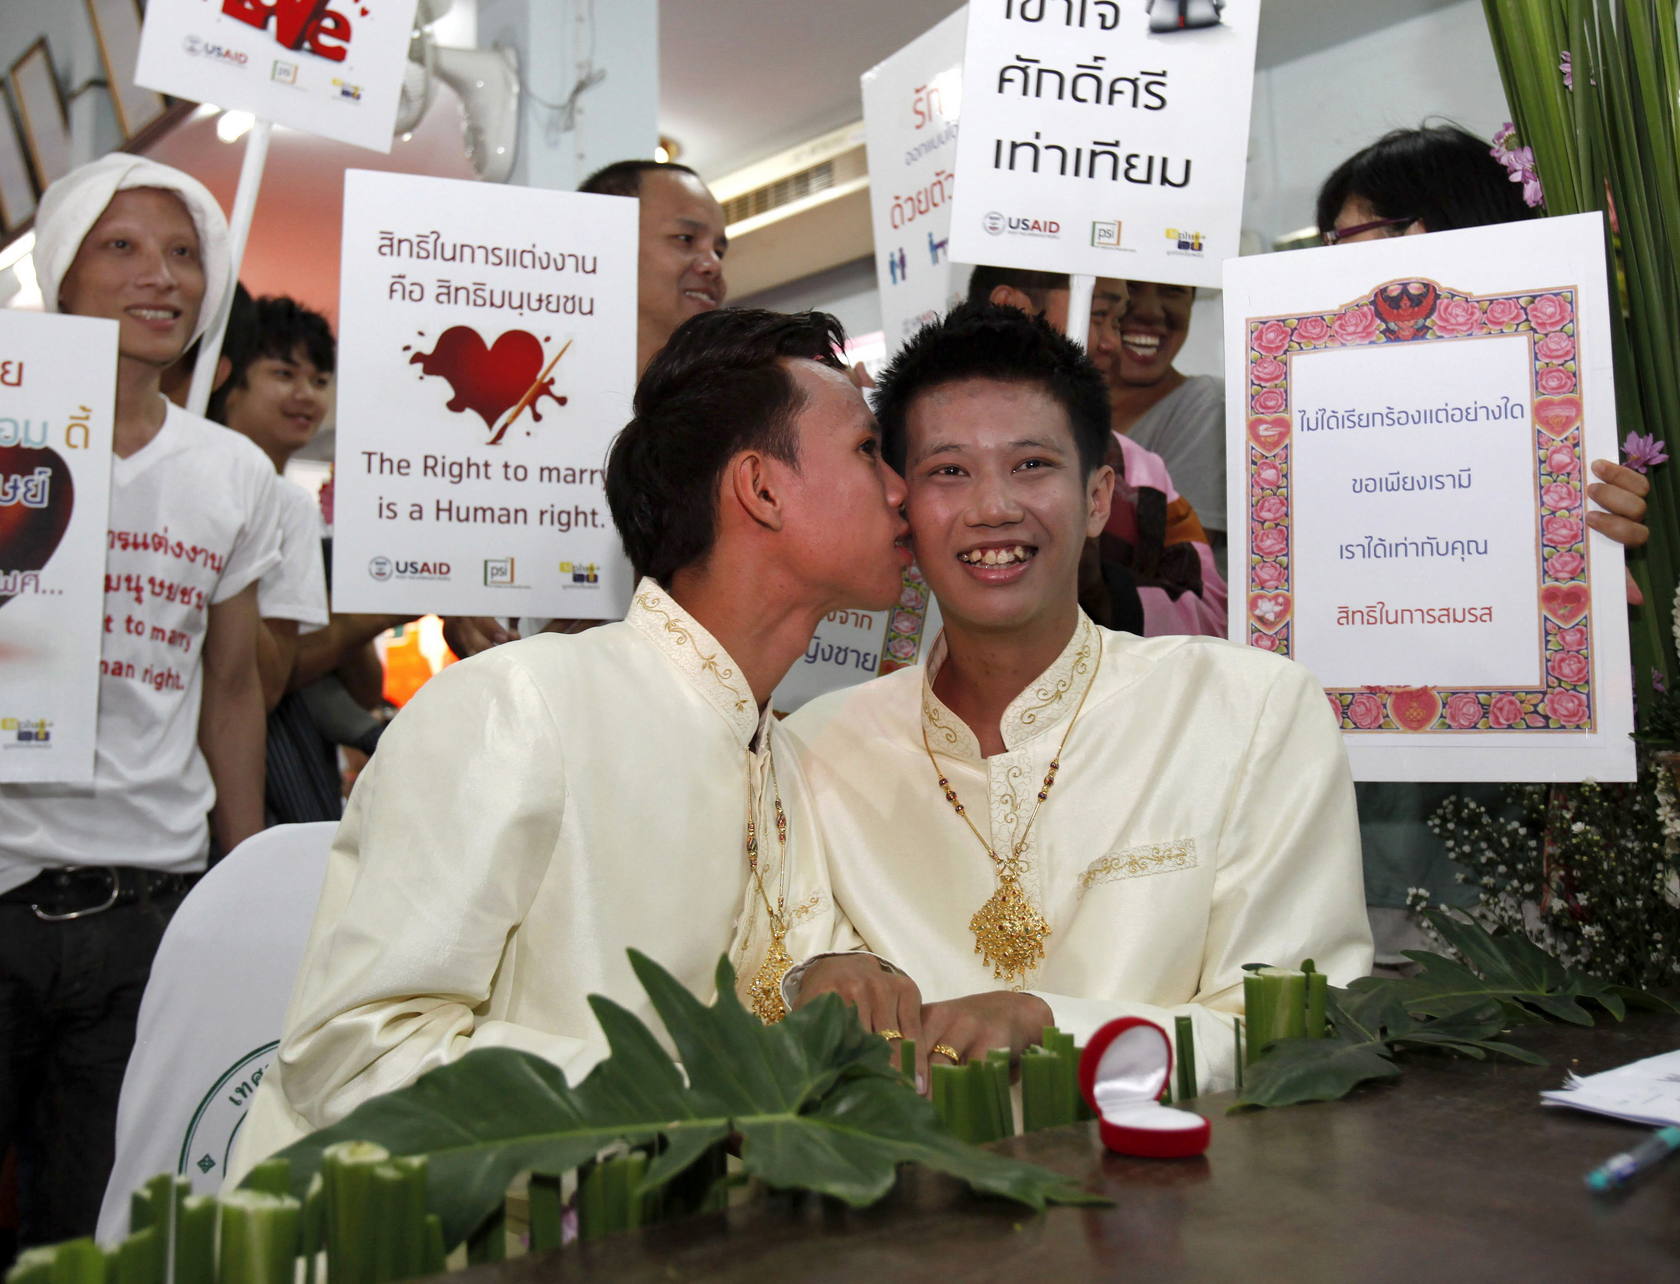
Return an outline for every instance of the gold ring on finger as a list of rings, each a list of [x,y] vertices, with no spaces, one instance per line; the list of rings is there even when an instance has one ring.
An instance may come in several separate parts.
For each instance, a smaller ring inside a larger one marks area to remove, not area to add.
[[[938,1043],[931,1048],[931,1054],[945,1057],[954,1064],[960,1062],[961,1058],[959,1052],[948,1044]]]
[[[880,1036],[887,1041],[900,1040],[904,1037],[900,1031],[896,1029],[882,1029],[877,1031]]]

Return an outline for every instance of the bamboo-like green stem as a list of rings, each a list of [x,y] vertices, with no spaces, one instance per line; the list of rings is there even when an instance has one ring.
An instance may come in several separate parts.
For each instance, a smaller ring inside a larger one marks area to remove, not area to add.
[[[535,1173],[531,1175],[528,1192],[531,1245],[532,1252],[542,1252],[559,1248],[562,1244],[563,1209],[562,1178],[558,1175]]]
[[[372,1271],[375,1284],[410,1278],[423,1272],[426,1248],[425,1197],[426,1172],[424,1159],[407,1158],[376,1164],[368,1175],[369,1225],[366,1232],[371,1241]]]
[[[322,1175],[318,1170],[311,1179],[304,1198],[301,1218],[299,1251],[304,1261],[304,1284],[315,1284],[319,1270],[319,1260],[325,1245],[325,1193]]]
[[[165,1243],[160,1228],[154,1225],[129,1235],[119,1247],[120,1277],[124,1284],[163,1284],[165,1273]]]
[[[1175,1039],[1177,1051],[1177,1096],[1180,1101],[1190,1100],[1199,1095],[1193,1020],[1189,1015],[1175,1016]]]
[[[447,1251],[444,1239],[441,1217],[434,1213],[427,1213],[426,1218],[426,1250],[424,1260],[424,1273],[428,1276],[441,1275],[447,1268]]]
[[[912,1039],[905,1038],[898,1041],[899,1047],[899,1069],[913,1084],[915,1080],[916,1074],[917,1041]]]
[[[220,1198],[219,1284],[293,1284],[302,1204],[291,1196],[250,1189],[237,1189]]]
[[[291,1191],[291,1166],[289,1161],[280,1157],[273,1157],[255,1165],[240,1184],[240,1189],[259,1191],[277,1195],[289,1195]]]
[[[7,1284],[106,1284],[106,1253],[90,1238],[84,1237],[49,1246],[25,1250],[18,1258],[7,1278]]]
[[[177,1220],[173,1261],[174,1272],[172,1284],[216,1284],[215,1242],[217,1207],[215,1198],[207,1195],[193,1195],[180,1200],[176,1216]]]
[[[1234,1017],[1232,1026],[1234,1057],[1235,1087],[1239,1091],[1243,1088],[1245,1059],[1243,1041],[1243,1032],[1244,1022],[1242,1017]]]
[[[1058,1069],[1059,1055],[1039,1047],[1030,1047],[1021,1059],[1021,1088],[1023,1132],[1032,1132],[1071,1121],[1071,1111],[1066,1121],[1061,1117],[1063,1104],[1057,1094],[1059,1083]]]
[[[373,1208],[373,1172],[391,1157],[385,1148],[370,1142],[348,1141],[329,1146],[322,1154],[323,1199],[328,1278],[330,1284],[376,1284],[376,1228],[368,1224]]]
[[[1326,974],[1314,971],[1307,974],[1306,984],[1305,1032],[1308,1037],[1323,1038],[1329,1033],[1326,1018],[1328,994],[1328,978]]]
[[[467,1242],[469,1263],[474,1266],[504,1261],[506,1256],[507,1220],[505,1200],[469,1235]],[[328,1284],[334,1284],[329,1274]]]

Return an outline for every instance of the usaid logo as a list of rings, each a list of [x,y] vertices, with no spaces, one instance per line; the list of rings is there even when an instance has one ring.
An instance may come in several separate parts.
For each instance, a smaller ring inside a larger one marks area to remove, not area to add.
[[[392,578],[394,568],[390,559],[382,556],[376,556],[369,561],[368,572],[371,578],[377,581],[384,582]]]
[[[1059,221],[1053,219],[1003,214],[993,210],[983,218],[983,227],[991,235],[1031,236],[1059,240],[1062,230]]]
[[[248,57],[244,52],[216,43],[208,42],[195,35],[187,35],[183,41],[183,47],[188,56],[203,57],[222,63],[243,67],[248,61]]]

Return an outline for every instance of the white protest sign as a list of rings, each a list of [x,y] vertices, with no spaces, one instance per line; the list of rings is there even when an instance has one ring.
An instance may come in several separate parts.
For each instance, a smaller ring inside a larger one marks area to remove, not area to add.
[[[354,170],[346,174],[341,275],[333,597],[339,611],[616,619],[627,607],[633,583],[605,502],[603,469],[609,441],[628,420],[635,379],[637,202],[620,198]]]
[[[87,784],[92,782],[105,605],[104,585],[118,326],[111,320],[0,310],[0,781]]]
[[[1232,562],[1231,637],[1302,660],[1324,685],[1359,780],[1632,780],[1635,768],[1622,548],[1585,526],[1590,461],[1618,457],[1602,223],[1592,214],[1233,260],[1226,265],[1225,295]]]
[[[1216,287],[1221,259],[1237,255],[1260,0],[1061,0],[975,0],[969,5],[961,131],[955,169],[961,176],[951,218],[951,253],[958,261]]]
[[[140,85],[193,101],[246,110],[258,118],[381,152],[390,150],[417,0],[151,0],[147,3],[135,79]]]
[[[945,312],[961,298],[966,274],[953,271],[949,253],[950,218],[961,95],[965,10],[960,9],[861,77],[874,245],[885,338],[889,355],[920,327]]]
[[[938,605],[918,567],[913,565],[904,571],[899,602],[887,612],[843,611],[831,612],[820,622],[804,655],[794,663],[773,694],[772,704],[777,713],[791,713],[813,698],[915,664],[941,629]]]

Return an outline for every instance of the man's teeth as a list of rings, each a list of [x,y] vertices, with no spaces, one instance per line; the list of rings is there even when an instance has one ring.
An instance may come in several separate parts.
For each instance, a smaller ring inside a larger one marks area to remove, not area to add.
[[[1122,345],[1140,355],[1152,355],[1156,353],[1160,345],[1160,340],[1158,336],[1135,335],[1121,335]]]
[[[177,315],[175,311],[168,309],[146,308],[134,308],[129,310],[135,315],[143,319],[172,319]]]
[[[1012,548],[992,548],[971,550],[958,555],[960,560],[973,565],[997,566],[1008,565],[1028,560],[1031,555],[1026,546],[1016,546]]]

